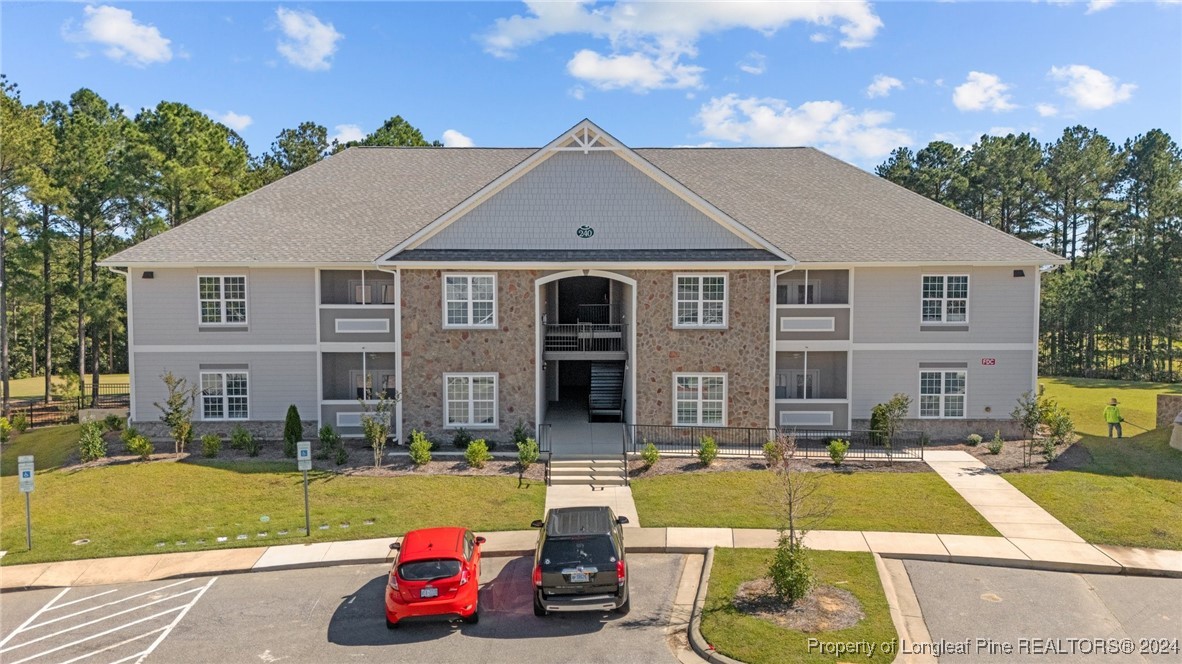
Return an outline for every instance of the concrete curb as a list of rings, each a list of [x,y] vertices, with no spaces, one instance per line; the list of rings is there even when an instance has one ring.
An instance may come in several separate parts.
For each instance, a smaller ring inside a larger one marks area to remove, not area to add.
[[[738,660],[733,659],[715,651],[713,647],[705,639],[700,630],[701,614],[704,604],[714,557],[715,548],[711,547],[704,550],[705,557],[697,591],[691,613],[688,630],[688,640],[691,647],[700,657],[713,664],[744,664]],[[704,552],[700,549],[692,552],[699,554]],[[688,553],[684,549],[678,553]]]

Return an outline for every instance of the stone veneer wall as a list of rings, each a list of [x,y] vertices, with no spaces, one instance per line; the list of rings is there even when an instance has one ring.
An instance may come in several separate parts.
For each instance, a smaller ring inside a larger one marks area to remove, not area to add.
[[[636,424],[673,425],[673,372],[725,372],[727,376],[727,425],[733,427],[768,427],[770,273],[766,270],[728,270],[728,327],[724,329],[673,329],[674,271],[635,271],[630,274],[637,280],[636,345],[636,356],[633,360],[636,373]]]
[[[420,429],[435,441],[447,445],[455,432],[443,426],[443,374],[451,372],[498,372],[498,429],[469,429],[474,437],[483,437],[503,443],[509,440],[511,431],[519,420],[532,428],[535,422],[535,387],[536,343],[534,282],[539,275],[537,271],[497,271],[497,329],[442,329],[442,272],[438,270],[402,270],[402,327],[403,425],[408,441],[411,429]],[[464,273],[457,269],[448,273]]]
[[[964,442],[970,434],[975,433],[980,435],[986,442],[992,439],[998,430],[1004,440],[1020,439],[1023,434],[1019,425],[1010,419],[922,419],[912,418],[902,420],[901,430],[926,432],[932,442],[951,443]],[[868,430],[871,422],[867,419],[854,419],[851,426],[855,430]]]
[[[1158,394],[1156,408],[1156,427],[1160,428],[1172,426],[1175,418],[1182,410],[1182,394]]]

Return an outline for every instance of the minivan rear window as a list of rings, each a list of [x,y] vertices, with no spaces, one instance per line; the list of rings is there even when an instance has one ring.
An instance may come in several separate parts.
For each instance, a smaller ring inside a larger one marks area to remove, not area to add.
[[[398,577],[408,581],[429,581],[453,577],[459,574],[461,569],[461,561],[453,559],[439,559],[435,560],[420,560],[408,562],[398,566]]]
[[[583,538],[548,538],[542,548],[542,566],[547,569],[566,567],[574,565],[591,565],[606,566],[613,565],[616,561],[616,554],[610,537],[604,536]]]

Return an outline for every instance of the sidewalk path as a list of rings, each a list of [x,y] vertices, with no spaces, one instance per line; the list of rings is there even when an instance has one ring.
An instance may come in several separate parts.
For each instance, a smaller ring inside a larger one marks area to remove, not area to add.
[[[626,527],[641,527],[630,486],[616,486],[594,487],[587,485],[551,485],[546,488],[545,512],[553,508],[589,506],[609,506],[617,516],[625,516],[630,520]]]

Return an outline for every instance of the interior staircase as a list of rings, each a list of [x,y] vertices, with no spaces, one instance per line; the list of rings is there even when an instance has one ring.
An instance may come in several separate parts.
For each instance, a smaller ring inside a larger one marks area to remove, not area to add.
[[[593,420],[596,416],[612,416],[623,422],[624,406],[623,390],[624,378],[624,363],[617,361],[611,362],[590,362],[590,388],[588,404],[588,414],[589,420]]]
[[[623,486],[627,484],[627,468],[621,456],[614,458],[580,459],[555,459],[550,462],[549,474],[551,485]]]

